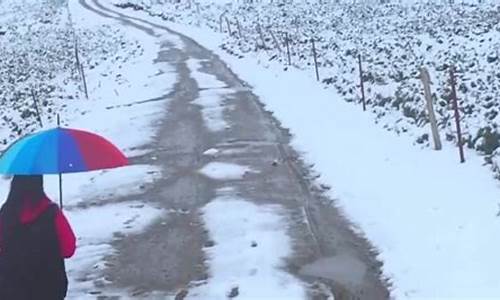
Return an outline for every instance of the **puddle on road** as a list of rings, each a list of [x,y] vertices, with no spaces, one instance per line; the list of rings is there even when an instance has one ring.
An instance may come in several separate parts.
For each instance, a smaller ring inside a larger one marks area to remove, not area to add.
[[[321,258],[308,265],[302,267],[299,272],[302,275],[326,279],[336,282],[343,285],[361,285],[366,272],[366,266],[359,260],[347,254],[343,254],[333,257]]]

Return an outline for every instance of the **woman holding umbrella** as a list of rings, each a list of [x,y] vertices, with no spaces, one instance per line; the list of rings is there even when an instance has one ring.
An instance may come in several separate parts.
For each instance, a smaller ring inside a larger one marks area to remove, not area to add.
[[[73,256],[76,247],[75,242],[75,236],[66,218],[57,205],[48,199],[43,188],[43,179],[41,175],[18,175],[13,177],[9,194],[6,201],[0,210],[0,299],[33,300],[37,299],[58,300],[65,298],[67,290],[67,280],[64,259]]]
[[[72,256],[75,251],[75,237],[71,228],[62,212],[62,174],[81,172],[121,167],[128,164],[128,160],[119,149],[101,136],[81,130],[58,127],[26,136],[13,144],[0,156],[0,174],[14,175],[7,200],[0,211],[0,300],[60,300],[65,298],[68,283],[63,260]],[[59,174],[59,198],[60,208],[49,200],[43,189],[43,174]]]

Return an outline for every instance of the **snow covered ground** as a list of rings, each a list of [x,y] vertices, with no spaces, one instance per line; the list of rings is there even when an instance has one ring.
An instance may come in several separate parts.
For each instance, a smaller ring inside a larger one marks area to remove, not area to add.
[[[38,93],[42,121],[45,129],[55,126],[55,113],[61,114],[63,126],[88,130],[102,135],[112,141],[130,157],[146,154],[150,150],[145,146],[153,141],[156,124],[162,120],[167,103],[166,95],[173,87],[177,77],[168,64],[154,64],[160,47],[159,40],[148,36],[136,30],[123,27],[117,22],[100,17],[84,9],[75,1],[70,1],[69,7],[55,5],[53,1],[7,1],[1,1],[0,31],[7,31],[0,38],[9,38],[12,44],[0,42],[2,49],[1,72],[9,69],[4,64],[10,64],[9,80],[0,81],[3,100],[6,104],[0,112],[0,118],[13,126],[2,126],[0,137],[6,145],[21,135],[40,129],[29,88],[33,86]],[[119,234],[124,235],[144,230],[148,225],[165,212],[149,204],[132,200],[126,202],[112,203],[114,199],[142,194],[153,181],[162,176],[162,170],[155,166],[147,165],[132,165],[124,168],[63,176],[64,210],[77,236],[77,251],[74,257],[66,262],[70,282],[69,299],[94,299],[99,295],[94,285],[104,281],[100,272],[104,267],[103,258],[114,253],[111,243]],[[74,62],[74,37],[80,41],[80,58],[86,69],[89,99],[85,98],[81,84],[81,77],[70,67]],[[49,197],[58,202],[58,177],[46,176],[45,185]],[[7,177],[0,181],[0,202],[4,201],[8,192],[9,182]],[[29,31],[30,42],[14,40],[20,35]],[[25,57],[24,65],[15,61]],[[25,78],[19,74],[27,71]],[[44,50],[38,53],[37,46]],[[117,290],[116,295],[124,294]]]
[[[172,67],[165,64],[152,64],[159,51],[160,41],[167,40],[182,48],[182,43],[175,37],[155,30],[157,37],[152,37],[132,28],[125,27],[119,22],[103,18],[81,7],[77,1],[69,1],[69,11],[53,6],[56,21],[50,29],[66,27],[69,31],[62,36],[75,35],[66,41],[66,51],[73,46],[73,38],[77,37],[82,48],[80,59],[91,68],[86,69],[89,99],[85,98],[78,73],[67,74],[66,68],[52,68],[55,78],[69,77],[63,80],[54,80],[53,84],[62,96],[58,100],[51,91],[44,94],[47,103],[41,109],[42,122],[47,129],[54,126],[55,112],[61,113],[63,125],[93,131],[110,139],[129,156],[144,155],[150,151],[146,146],[154,136],[153,126],[163,117],[168,94],[176,80]],[[300,281],[283,270],[283,259],[290,255],[291,247],[281,206],[258,206],[238,197],[236,190],[222,187],[213,201],[204,208],[203,214],[206,227],[216,246],[206,249],[211,276],[206,283],[192,288],[189,297],[196,299],[218,299],[227,295],[228,287],[242,299],[253,299],[258,296],[298,299],[305,298],[305,289]],[[63,178],[65,212],[78,238],[77,254],[66,263],[70,281],[69,299],[95,299],[103,292],[126,299],[130,297],[126,291],[101,289],[107,282],[100,272],[107,267],[102,258],[116,253],[110,242],[120,237],[143,230],[157,218],[168,213],[151,205],[132,200],[125,202],[113,203],[112,199],[142,194],[154,180],[163,175],[160,168],[148,165],[135,165],[124,168],[80,174],[67,174]],[[231,126],[222,117],[224,95],[233,91],[224,89],[223,83],[200,70],[202,61],[191,60],[189,64],[193,77],[201,88],[219,88],[201,92],[195,104],[201,107],[207,126],[215,132]],[[214,161],[206,165],[199,173],[217,180],[242,180],[245,174],[258,172],[247,167]],[[24,118],[16,118],[26,127],[5,139],[5,146],[22,134],[39,129],[31,99],[24,94],[22,104],[33,113]],[[45,184],[48,195],[57,202],[58,177],[46,176]],[[0,185],[0,199],[5,199],[8,189],[8,179],[3,178]],[[63,61],[71,65],[74,58],[69,50]],[[6,7],[17,7],[14,1],[1,2]],[[44,78],[30,77],[33,82],[42,82]],[[235,211],[231,218],[224,216],[228,210]],[[17,35],[16,28],[9,27],[10,34]],[[241,253],[242,242],[247,244],[247,250]],[[31,9],[34,13],[41,9],[37,6]],[[5,109],[4,115],[13,112]],[[73,101],[67,101],[70,95]]]
[[[153,126],[163,119],[167,100],[166,96],[173,86],[177,77],[168,64],[154,64],[160,49],[160,40],[149,37],[138,30],[121,26],[118,22],[100,17],[93,13],[84,9],[75,1],[70,1],[69,7],[73,17],[74,26],[82,31],[98,31],[112,27],[122,44],[127,40],[138,49],[136,55],[127,57],[127,53],[111,53],[112,60],[88,72],[89,88],[92,99],[90,103],[82,101],[76,109],[80,114],[66,120],[68,125],[94,131],[107,137],[112,141],[130,157],[144,154],[151,150],[143,147],[154,140],[155,131]],[[94,288],[95,281],[106,281],[95,271],[104,269],[102,258],[113,253],[113,249],[108,243],[116,238],[116,233],[126,234],[141,231],[164,212],[147,204],[135,201],[130,202],[92,206],[86,209],[75,209],[69,212],[69,216],[79,237],[79,249],[75,258],[69,261],[68,265],[72,286],[70,290],[70,299],[95,299],[96,294],[89,294]],[[127,196],[143,193],[149,183],[162,176],[161,170],[154,166],[136,165],[120,169],[99,172],[97,176],[90,178],[78,174],[70,175],[73,179],[79,176],[78,188],[74,195],[85,195],[87,201],[91,200],[97,202],[114,197]],[[116,60],[127,60],[117,68]],[[116,295],[127,294],[123,291],[115,291]],[[159,97],[158,101],[146,101]]]
[[[226,297],[242,299],[305,299],[306,293],[303,282],[284,271],[284,260],[291,255],[292,250],[290,237],[286,233],[288,225],[283,207],[279,205],[257,205],[245,199],[238,197],[238,189],[229,186],[218,189],[216,198],[204,206],[202,213],[205,225],[215,246],[205,249],[209,265],[210,275],[206,283],[190,289],[188,298],[201,300],[210,299],[222,299]],[[211,162],[200,170],[202,174],[216,180],[244,180],[244,176],[251,171],[248,167],[225,163]]]
[[[467,151],[467,164],[459,165],[452,142],[440,153],[415,144],[415,138],[428,130],[417,120],[402,119],[388,110],[377,110],[376,79],[366,85],[374,91],[370,99],[374,114],[363,114],[358,107],[343,100],[357,102],[351,64],[355,53],[345,59],[349,62],[320,73],[323,78],[338,76],[336,89],[325,89],[329,82],[317,83],[311,71],[310,58],[293,49],[296,68],[284,68],[285,57],[274,48],[251,51],[260,41],[255,30],[245,31],[253,42],[238,44],[238,40],[212,30],[219,27],[218,14],[223,7],[211,6],[208,0],[202,8],[202,18],[197,17],[196,4],[189,10],[164,4],[160,9],[175,10],[169,18],[204,25],[200,28],[162,21],[139,11],[133,14],[170,26],[192,37],[221,56],[239,76],[252,85],[264,104],[294,135],[294,145],[322,176],[317,182],[334,187],[329,194],[356,225],[360,233],[366,235],[378,249],[384,265],[384,274],[392,284],[392,294],[395,299],[500,298],[500,243],[495,239],[500,233],[499,186],[483,163],[483,158],[474,151]],[[176,77],[169,65],[152,64],[159,49],[159,40],[80,8],[77,1],[70,1],[70,14],[43,1],[23,1],[24,7],[14,0],[2,0],[0,19],[0,39],[2,71],[17,65],[13,53],[33,53],[25,61],[48,61],[33,49],[20,52],[26,45],[45,46],[44,51],[58,57],[54,64],[34,65],[26,69],[46,70],[48,74],[23,73],[23,67],[17,68],[15,78],[0,82],[3,100],[9,105],[0,111],[4,129],[0,133],[5,145],[24,133],[38,129],[29,91],[33,85],[42,96],[42,118],[47,127],[54,126],[54,111],[63,112],[63,124],[91,130],[106,136],[131,156],[147,153],[145,146],[153,137],[152,125],[158,122],[167,101],[164,97],[173,86]],[[241,285],[235,292],[248,299],[255,298],[265,279],[267,291],[274,291],[273,296],[287,299],[304,298],[301,282],[280,270],[282,260],[290,250],[280,206],[256,206],[238,197],[235,190],[223,189],[203,211],[207,229],[217,245],[207,249],[212,276],[206,284],[194,288],[197,299],[226,297],[227,285],[236,279]],[[118,231],[125,234],[143,229],[164,212],[152,206],[133,201],[114,204],[107,201],[112,197],[138,193],[162,173],[155,166],[142,165],[115,170],[65,176],[66,212],[79,238],[77,255],[67,263],[71,282],[70,299],[94,299],[94,280],[98,280],[103,257],[113,252],[110,242]],[[242,180],[246,172],[258,172],[241,166],[213,162],[199,171],[204,175],[218,179]],[[221,117],[221,95],[201,95],[197,103],[205,110],[205,120],[213,125],[212,130],[216,131],[228,126]],[[76,71],[68,72],[74,63],[73,32],[79,37],[89,85],[90,100],[84,99],[80,78]],[[35,30],[37,43],[3,43],[3,38],[13,42],[30,28],[30,19],[35,23],[46,24]],[[201,62],[194,61],[189,64],[194,75],[201,84],[220,84],[198,73]],[[497,106],[485,107],[487,95],[498,95],[492,87],[472,115],[483,115]],[[470,130],[497,123],[496,115],[493,119],[479,119],[480,126],[474,126],[474,118],[466,119]],[[48,194],[57,200],[57,179],[48,177],[46,183]],[[333,52],[323,50],[326,41],[318,47],[323,68]],[[2,179],[0,186],[0,199],[5,199],[9,181]],[[307,41],[297,35],[293,47],[307,49]],[[496,33],[492,32],[492,41],[477,56],[487,55],[495,43]],[[416,100],[403,104],[400,109],[422,109]],[[405,84],[400,88],[408,94],[415,89],[417,82],[412,78],[409,89]],[[254,248],[252,235],[266,242],[267,246]],[[367,64],[375,69],[373,78],[385,68],[372,61]],[[234,245],[250,244],[242,257]],[[275,7],[263,6],[261,12],[275,12]],[[48,18],[37,14],[42,9],[49,9]],[[406,64],[396,64],[394,70],[409,68]],[[449,107],[444,105],[443,119],[449,114]],[[222,214],[228,210],[236,212],[229,218]],[[235,4],[233,13],[245,14]],[[452,128],[445,121],[442,126],[450,133]],[[266,36],[263,41],[272,45],[272,37]],[[478,75],[474,82],[489,82]],[[249,261],[258,266],[259,277]],[[256,20],[249,18],[241,24],[249,24]],[[60,34],[48,35],[55,29],[61,30]],[[494,73],[494,65],[483,74]],[[213,148],[207,155],[217,155]],[[70,37],[61,43],[60,36]],[[394,132],[411,132],[397,136]],[[228,262],[237,267],[227,269]],[[13,81],[26,78],[22,84]],[[393,132],[384,129],[388,123]],[[143,101],[160,97],[159,101]],[[489,21],[478,27],[488,27]],[[482,144],[479,138],[473,146]]]
[[[367,236],[380,251],[384,274],[392,284],[392,296],[396,299],[454,299],[500,298],[500,266],[497,256],[500,250],[500,243],[494,238],[500,234],[499,201],[500,187],[476,152],[467,150],[467,163],[459,165],[455,146],[447,142],[443,151],[437,152],[415,144],[411,134],[397,135],[384,129],[382,124],[377,124],[373,115],[362,112],[359,107],[348,102],[345,95],[333,89],[324,89],[324,85],[316,82],[309,69],[290,68],[284,73],[282,64],[261,53],[250,52],[244,55],[233,55],[236,48],[227,44],[226,35],[205,27],[188,26],[176,23],[166,23],[173,29],[184,33],[219,54],[240,77],[252,85],[264,104],[294,135],[293,144],[322,176],[317,182],[332,186],[330,195],[355,224],[359,232]],[[167,11],[173,8],[166,4],[162,8]],[[205,9],[205,14],[216,14]],[[156,22],[162,22],[162,18],[156,18]],[[161,10],[152,12],[161,15]]]
[[[291,242],[286,232],[286,221],[280,214],[281,206],[258,206],[249,201],[235,197],[231,191],[224,190],[219,192],[219,196],[208,204],[204,209],[204,220],[208,230],[216,245],[206,250],[211,269],[211,276],[207,283],[191,290],[191,299],[223,299],[228,296],[228,292],[239,299],[305,299],[305,290],[302,282],[283,270],[283,260],[291,255]]]
[[[235,91],[226,88],[224,83],[216,79],[215,76],[201,72],[202,65],[202,61],[194,59],[190,59],[187,63],[189,70],[190,68],[191,75],[197,82],[200,89],[201,89],[199,98],[194,103],[200,106],[202,110],[203,117],[209,129],[215,132],[223,130],[230,125],[223,118],[224,107],[222,104],[224,95]]]

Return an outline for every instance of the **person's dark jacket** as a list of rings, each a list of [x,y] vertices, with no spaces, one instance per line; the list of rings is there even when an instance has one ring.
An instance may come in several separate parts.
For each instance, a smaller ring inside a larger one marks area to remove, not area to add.
[[[31,201],[25,201],[19,217],[18,225],[14,228],[0,228],[0,277],[0,299],[25,300],[60,300],[66,297],[68,283],[63,259],[73,256],[76,248],[76,238],[66,218],[60,209],[48,199],[45,198],[35,204]]]

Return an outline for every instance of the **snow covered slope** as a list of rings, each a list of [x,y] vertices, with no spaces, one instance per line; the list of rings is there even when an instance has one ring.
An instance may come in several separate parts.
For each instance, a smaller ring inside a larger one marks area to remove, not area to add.
[[[465,145],[483,155],[486,163],[491,164],[499,177],[500,145],[499,113],[500,81],[500,56],[498,52],[500,44],[500,5],[494,1],[457,1],[453,6],[447,1],[353,1],[301,1],[197,1],[176,3],[154,0],[116,0],[122,7],[132,4],[166,20],[210,28],[228,35],[220,46],[229,53],[238,57],[254,56],[264,65],[271,61],[280,61],[284,71],[289,70],[285,39],[288,35],[292,68],[307,70],[310,76],[314,76],[311,38],[315,39],[318,58],[320,79],[325,88],[332,88],[342,96],[343,100],[359,104],[361,100],[359,87],[358,54],[362,54],[365,86],[369,109],[381,126],[398,134],[409,134],[415,143],[430,146],[428,118],[425,108],[421,82],[419,78],[419,67],[426,66],[431,74],[433,97],[442,138],[454,144],[457,140],[452,105],[450,98],[449,66],[456,65],[458,80],[458,94]]]
[[[0,149],[4,148],[16,138],[40,128],[33,93],[38,102],[38,107],[44,126],[55,124],[56,113],[60,113],[64,122],[75,114],[76,106],[80,105],[85,99],[83,84],[76,64],[75,45],[78,40],[78,55],[86,73],[105,63],[111,53],[117,53],[116,57],[110,58],[118,65],[122,65],[131,58],[139,56],[142,47],[132,40],[123,38],[121,34],[108,26],[97,30],[82,30],[75,27],[71,16],[66,7],[52,1],[21,1],[5,0],[0,3],[0,102]],[[117,71],[101,70],[102,75],[112,77],[117,75]],[[91,99],[95,99],[94,95],[90,92]]]

